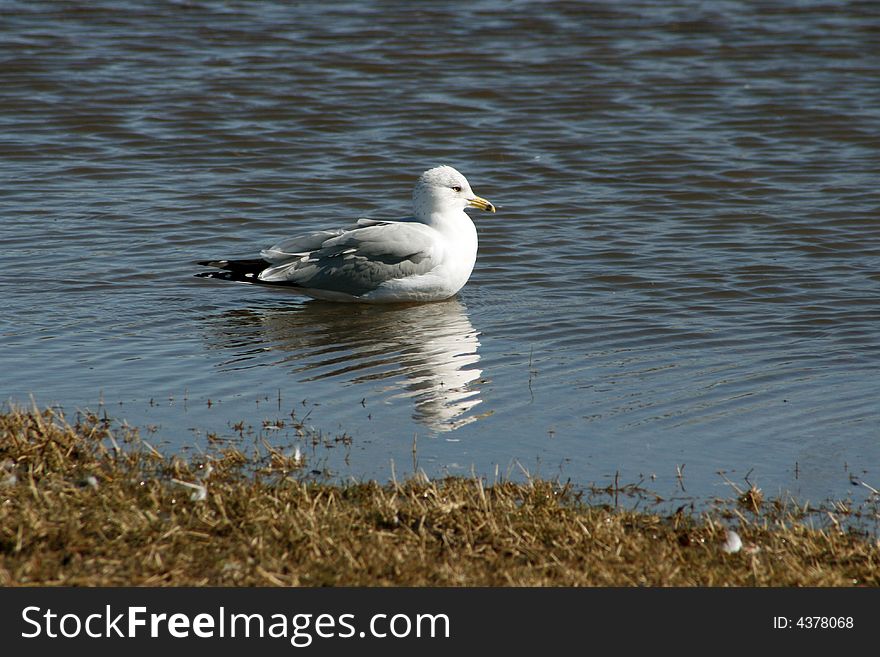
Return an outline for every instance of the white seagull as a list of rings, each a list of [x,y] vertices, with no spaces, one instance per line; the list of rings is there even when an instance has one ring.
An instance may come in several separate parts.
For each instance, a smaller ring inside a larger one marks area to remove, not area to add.
[[[261,252],[260,259],[203,261],[198,264],[224,270],[201,273],[196,276],[265,285],[286,286],[314,298],[333,301],[377,303],[438,301],[452,297],[465,285],[475,265],[478,242],[476,228],[464,210],[469,207],[495,213],[495,205],[476,195],[463,175],[451,166],[440,166],[424,171],[413,190],[413,217],[395,221],[360,219],[353,226],[316,232],[287,239]]]

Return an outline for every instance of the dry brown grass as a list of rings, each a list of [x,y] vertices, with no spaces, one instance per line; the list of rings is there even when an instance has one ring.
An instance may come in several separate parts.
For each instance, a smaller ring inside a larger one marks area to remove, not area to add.
[[[485,586],[718,586],[847,586],[880,584],[878,545],[872,538],[837,526],[815,530],[800,519],[796,507],[764,501],[760,512],[754,495],[748,500],[754,509],[723,513],[657,515],[586,504],[575,490],[545,481],[486,485],[478,479],[410,480],[403,483],[335,485],[304,481],[293,458],[271,450],[257,463],[231,448],[210,458],[210,467],[160,455],[128,431],[113,429],[96,417],[85,417],[72,426],[50,411],[34,412],[14,408],[0,415],[0,585],[74,585]],[[721,549],[727,527],[734,521],[745,548],[730,555]]]

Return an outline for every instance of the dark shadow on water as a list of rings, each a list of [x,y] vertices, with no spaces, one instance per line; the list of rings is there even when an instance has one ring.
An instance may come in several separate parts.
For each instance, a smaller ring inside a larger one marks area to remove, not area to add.
[[[413,403],[413,419],[434,431],[451,431],[478,418],[470,411],[480,403],[479,334],[470,321],[465,307],[457,298],[444,302],[418,305],[380,306],[310,302],[277,308],[253,308],[223,312],[209,317],[205,325],[204,338],[210,347],[229,352],[218,367],[227,372],[258,367],[282,367],[301,382],[338,382],[338,394],[348,396],[358,403],[366,395],[380,395],[386,403]]]

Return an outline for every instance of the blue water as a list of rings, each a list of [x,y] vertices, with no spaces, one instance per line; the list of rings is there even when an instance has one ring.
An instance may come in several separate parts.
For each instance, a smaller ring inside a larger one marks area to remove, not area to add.
[[[486,0],[446,9],[392,2],[293,6],[287,3],[142,3],[4,2],[0,34],[0,222],[2,230],[0,345],[0,400],[104,411],[167,452],[206,450],[209,436],[303,448],[311,467],[339,478],[387,478],[409,472],[560,477],[582,485],[640,481],[663,496],[727,496],[745,477],[770,494],[790,492],[804,499],[863,497],[880,485],[880,191],[878,5],[858,2],[511,3]],[[294,294],[193,278],[201,258],[252,257],[279,238],[364,217],[395,217],[408,213],[412,185],[423,170],[442,162],[457,167],[499,213],[476,216],[481,246],[475,273],[458,298],[443,303],[399,308],[352,307],[308,301]]]

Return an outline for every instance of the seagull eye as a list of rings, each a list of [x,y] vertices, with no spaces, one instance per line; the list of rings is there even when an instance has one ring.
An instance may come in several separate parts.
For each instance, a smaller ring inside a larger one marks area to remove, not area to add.
[[[452,188],[454,192],[459,193],[462,191],[462,187],[458,185],[453,185]]]

